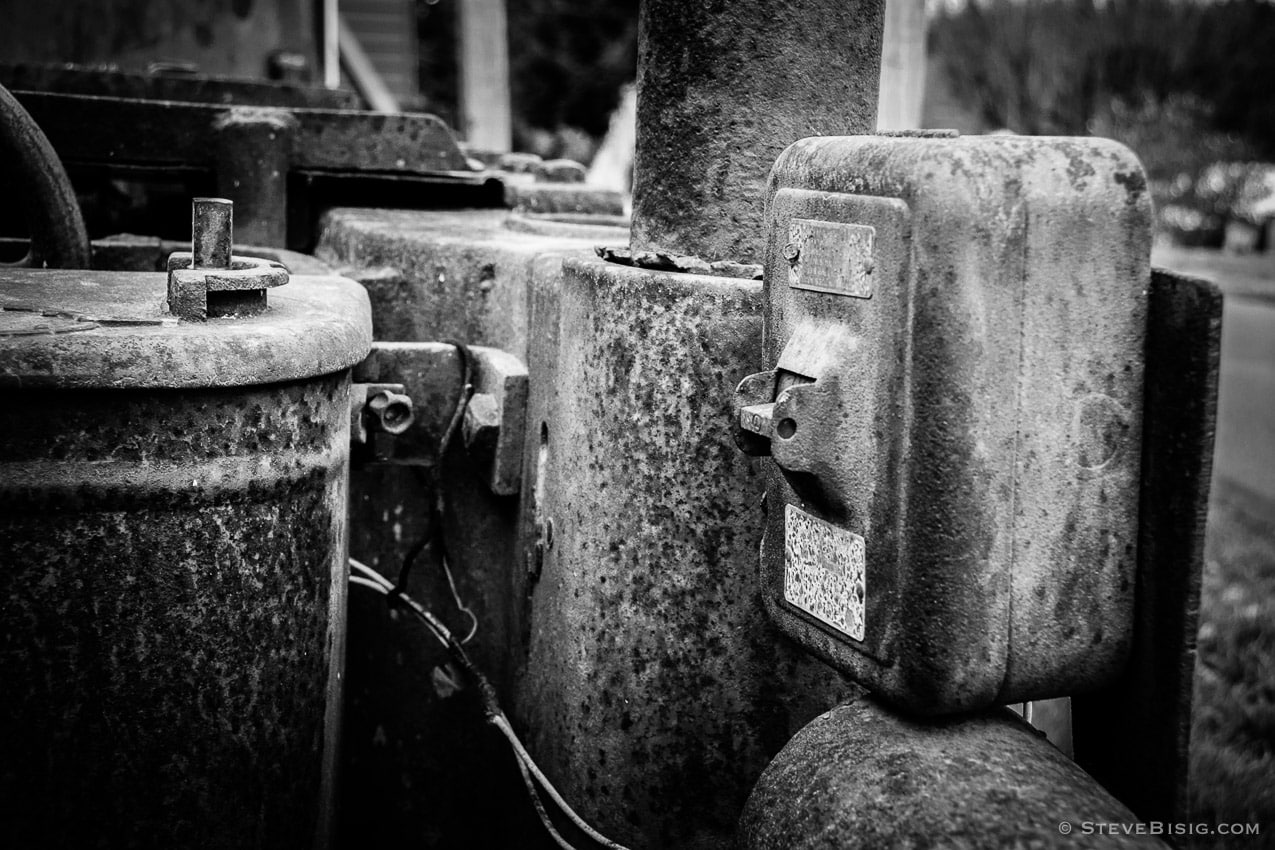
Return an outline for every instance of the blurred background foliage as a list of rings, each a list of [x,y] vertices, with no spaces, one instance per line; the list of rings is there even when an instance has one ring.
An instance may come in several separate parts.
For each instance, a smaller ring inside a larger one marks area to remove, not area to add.
[[[934,4],[929,19],[927,89],[923,125],[979,133],[1003,130],[1026,134],[1103,135],[1133,147],[1148,168],[1162,232],[1183,243],[1219,247],[1227,223],[1238,219],[1261,223],[1275,193],[1275,134],[1275,3],[1268,0],[950,0]],[[623,85],[634,80],[638,0],[508,0],[508,15],[515,150],[588,162],[602,139]],[[422,90],[427,108],[456,124],[455,0],[417,0]]]
[[[564,157],[588,163],[606,131],[610,117],[619,102],[622,86],[634,81],[636,64],[638,0],[508,0],[507,7],[515,150],[539,154],[547,158]],[[455,0],[417,0],[421,54],[420,86],[429,108],[456,127]]]
[[[1136,151],[1147,167],[1163,233],[1183,243],[1218,247],[1229,222],[1269,220],[1275,183],[1275,83],[1275,4],[1264,0],[1201,2],[1194,0],[983,0],[942,9],[930,19],[926,126],[954,126],[967,133],[1005,129],[1024,134],[1100,135],[1117,139]]]

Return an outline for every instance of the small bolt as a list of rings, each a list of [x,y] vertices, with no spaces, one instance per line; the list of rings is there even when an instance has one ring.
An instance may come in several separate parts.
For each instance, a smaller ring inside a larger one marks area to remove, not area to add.
[[[192,269],[230,269],[233,245],[233,202],[223,198],[196,197],[192,199]]]
[[[266,289],[288,283],[288,271],[280,264],[263,259],[233,256],[233,202],[220,198],[194,198],[192,202],[192,251],[174,252],[168,259],[168,308],[172,314],[185,321],[202,321],[211,317],[256,315],[267,310]]]
[[[414,421],[414,409],[412,399],[407,395],[387,390],[381,390],[368,399],[366,409],[371,412],[376,429],[395,436],[404,433]]]

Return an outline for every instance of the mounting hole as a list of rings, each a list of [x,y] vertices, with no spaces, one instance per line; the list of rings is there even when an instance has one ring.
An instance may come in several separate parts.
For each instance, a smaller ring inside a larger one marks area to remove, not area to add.
[[[776,427],[776,431],[781,438],[788,439],[792,437],[797,432],[797,423],[792,418],[785,418],[780,420]]]

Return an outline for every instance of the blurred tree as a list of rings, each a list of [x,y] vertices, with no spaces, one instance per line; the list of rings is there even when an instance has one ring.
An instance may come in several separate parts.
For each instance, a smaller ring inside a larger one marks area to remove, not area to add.
[[[978,0],[940,13],[930,28],[930,49],[953,94],[985,122],[985,129],[1006,128],[1026,134],[1082,134],[1109,118],[1114,104],[1122,103],[1136,110],[1190,100],[1196,107],[1190,111],[1202,130],[1238,135],[1255,156],[1275,159],[1275,5],[1267,0],[1231,0],[1219,3],[1176,0]]]
[[[607,128],[611,113],[619,103],[621,87],[635,78],[638,0],[509,0],[507,5],[515,149],[586,159]],[[455,32],[455,0],[417,0],[418,31],[421,45],[420,88],[429,109],[455,126],[457,91]]]
[[[508,10],[511,53],[512,89],[516,124],[556,132],[572,127],[595,138],[605,134],[611,113],[619,103],[621,87],[635,78],[636,66],[638,0],[509,0]]]

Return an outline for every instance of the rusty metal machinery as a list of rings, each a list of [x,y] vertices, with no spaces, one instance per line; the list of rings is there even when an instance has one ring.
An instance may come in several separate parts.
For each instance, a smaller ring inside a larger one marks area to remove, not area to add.
[[[1032,728],[1005,708],[936,722],[918,722],[899,715],[869,698],[860,698],[826,712],[795,735],[763,773],[741,816],[738,847],[742,850],[811,850],[833,846],[845,850],[930,846],[967,850],[997,847],[1120,848],[1166,848],[1163,823],[1156,833]],[[1129,826],[1102,833],[1094,827]]]
[[[97,76],[85,69],[0,66],[0,85],[11,85],[15,99],[33,115],[76,183],[97,186],[105,179],[183,185],[182,196],[217,193],[238,204],[240,240],[248,244],[309,251],[320,215],[333,205],[403,208],[506,208],[555,213],[592,212],[601,204],[609,214],[623,212],[620,193],[580,186],[585,172],[579,164],[524,155],[489,156],[461,149],[449,128],[433,114],[386,114],[353,109],[343,97],[298,86],[251,84],[235,80],[112,73]],[[168,220],[152,216],[147,222],[163,227]]]
[[[1144,361],[1151,225],[1146,179],[1132,151],[1105,140],[925,135],[805,139],[785,150],[772,172],[768,206],[767,357],[774,367],[741,383],[741,446],[768,457],[769,524],[762,557],[768,610],[783,632],[908,712],[937,714],[1092,690],[1119,677],[1127,661],[1133,626]]]
[[[0,270],[0,378],[8,400],[0,409],[0,675],[6,690],[0,705],[0,826],[8,846],[325,847],[333,810],[345,635],[346,545],[351,370],[371,344],[367,299],[356,283],[332,276],[295,275],[259,308],[212,310],[190,322],[164,309],[168,282],[162,273]]]
[[[342,776],[337,845],[552,846],[546,823],[578,846],[614,846],[583,823],[632,848],[904,844],[922,834],[886,814],[909,812],[934,844],[979,846],[970,819],[997,814],[1010,841],[1068,844],[1041,807],[1057,803],[1116,820],[1181,816],[1193,631],[1217,347],[1217,293],[1149,270],[1134,166],[1120,153],[1096,163],[1073,143],[829,136],[872,132],[882,3],[650,0],[642,5],[637,168],[632,232],[614,195],[582,186],[577,165],[464,151],[435,118],[370,116],[314,100],[232,108],[212,88],[165,83],[168,100],[143,100],[153,83],[51,75],[13,78],[75,176],[184,175],[237,192],[252,240],[306,247],[364,288],[366,296],[281,250],[236,259],[213,238],[167,266],[170,277],[69,272],[42,285],[16,271],[3,302],[31,308],[56,289],[57,309],[0,312],[17,329],[2,342],[24,401],[2,417],[10,524],[23,559],[8,598],[30,599],[0,635],[16,644],[27,698],[6,706],[8,728],[36,727],[52,748],[4,738],[26,766],[91,753],[84,778],[51,767],[26,784],[0,773],[31,810],[72,820],[68,799],[151,825],[161,804],[130,791],[146,769],[170,778],[173,843],[309,845],[335,770]],[[1027,522],[1021,545],[1050,540],[1024,583],[995,558],[948,559],[974,580],[947,597],[907,572],[945,543],[966,554],[994,535],[1006,501],[1050,509],[1042,467],[1018,479],[984,460],[1004,454],[1009,414],[1038,427],[1037,454],[1070,427],[1086,477],[1060,500],[1083,522],[1097,490],[1115,501],[1105,538],[1079,532],[1070,558],[1066,523]],[[785,527],[791,506],[867,539],[871,588],[867,623],[891,623],[866,650],[780,598]],[[1082,268],[1115,292],[1097,365],[1054,369],[1067,342],[1036,328],[1084,298],[1030,263],[1059,266],[1078,256],[1058,236],[1064,220],[1086,232]],[[1078,769],[996,708],[948,719],[909,719],[883,703],[932,713],[1093,686],[1103,689],[1076,704]],[[914,521],[871,537],[853,523],[911,517],[904,448],[921,460],[946,523],[936,530]],[[342,754],[333,762],[332,672],[339,656],[345,525],[353,564]],[[128,237],[93,242],[94,263],[163,268],[169,242]],[[818,419],[834,438],[794,460],[785,443]],[[827,402],[814,419],[774,414],[784,392]],[[1047,385],[1055,372],[1093,390],[1049,407]],[[348,524],[335,499],[353,437]],[[56,420],[47,439],[21,429],[33,408]],[[1018,594],[1040,631],[1026,635],[1005,602]],[[763,461],[735,450],[739,401],[755,427],[741,438]],[[96,567],[72,587],[62,577],[72,556]],[[925,392],[897,392],[914,360]],[[878,344],[874,370],[848,329]],[[913,175],[898,163],[903,150],[925,151]],[[903,552],[891,582],[881,546]],[[961,216],[938,201],[957,184]],[[118,761],[103,729],[130,746]],[[120,130],[120,115],[155,134]],[[859,427],[872,451],[851,452]]]

